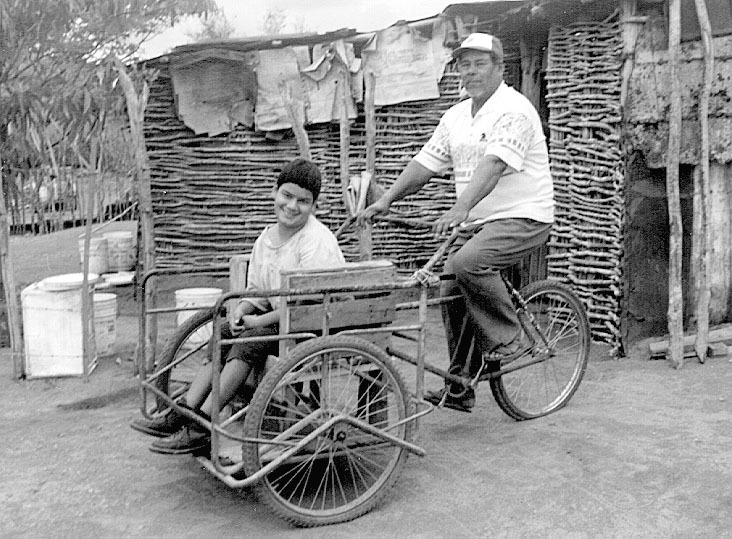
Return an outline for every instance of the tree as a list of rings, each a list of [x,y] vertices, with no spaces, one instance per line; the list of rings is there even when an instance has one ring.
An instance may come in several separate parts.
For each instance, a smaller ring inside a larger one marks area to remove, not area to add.
[[[200,18],[201,24],[201,29],[187,34],[194,42],[215,41],[221,41],[231,38],[234,32],[234,27],[221,11],[214,14],[206,16]]]
[[[274,35],[283,34],[287,17],[283,10],[278,8],[269,9],[265,15],[262,24],[263,31],[265,35]]]
[[[16,177],[27,179],[29,170],[40,166],[57,167],[61,164],[69,164],[97,171],[113,162],[107,149],[105,131],[125,112],[129,98],[116,87],[121,65],[131,60],[143,40],[166,25],[175,23],[181,16],[213,12],[217,8],[212,0],[0,0],[0,166],[5,194],[12,192]],[[150,71],[133,69],[131,74],[144,81],[154,76]],[[3,283],[8,304],[16,300],[16,291],[7,287],[7,277]],[[11,343],[16,361],[21,345],[12,337],[17,332],[11,331]],[[0,232],[0,248],[8,245],[5,225]],[[0,209],[2,220],[6,224],[7,209],[4,203]],[[19,320],[13,320],[9,311],[9,324],[19,324]],[[3,273],[6,277],[9,269],[3,264]]]

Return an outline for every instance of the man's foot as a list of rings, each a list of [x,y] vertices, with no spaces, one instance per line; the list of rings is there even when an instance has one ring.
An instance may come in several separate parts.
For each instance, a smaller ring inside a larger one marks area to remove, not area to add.
[[[504,366],[512,362],[526,354],[533,348],[533,344],[518,337],[513,341],[506,345],[500,345],[484,356],[484,361],[499,361],[501,366]]]
[[[186,425],[177,432],[169,437],[157,440],[151,444],[150,450],[157,453],[166,454],[187,454],[200,452],[204,452],[210,455],[210,432],[206,429],[197,424]]]
[[[186,418],[171,408],[165,415],[151,419],[143,418],[137,418],[130,423],[130,427],[138,432],[157,437],[167,437],[179,431],[186,422]]]
[[[448,388],[446,387],[440,390],[428,392],[424,395],[424,400],[438,406],[444,398],[444,407],[459,411],[470,413],[475,405],[475,391],[471,388],[467,388],[463,394],[459,397],[455,397],[448,393]]]

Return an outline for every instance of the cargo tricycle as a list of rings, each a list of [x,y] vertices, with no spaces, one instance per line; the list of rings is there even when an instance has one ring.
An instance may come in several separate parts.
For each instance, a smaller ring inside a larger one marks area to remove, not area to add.
[[[175,308],[154,308],[141,301],[138,367],[141,381],[142,413],[149,418],[173,408],[211,431],[211,451],[196,456],[204,468],[231,487],[253,487],[259,497],[275,514],[298,526],[315,526],[347,521],[370,511],[388,492],[397,479],[409,454],[424,456],[426,452],[414,441],[419,419],[439,407],[424,400],[425,372],[467,388],[487,382],[498,406],[516,421],[537,418],[558,410],[569,401],[583,378],[589,356],[590,331],[583,304],[567,286],[547,279],[531,283],[519,290],[504,276],[530,350],[507,365],[486,360],[478,374],[470,379],[426,362],[427,320],[430,307],[459,299],[434,294],[440,279],[431,273],[460,232],[455,230],[420,271],[401,277],[389,261],[352,262],[344,267],[283,271],[281,289],[256,292],[231,291],[221,296],[213,307],[200,310],[177,329],[151,369],[146,366],[146,325],[151,317]],[[245,297],[281,296],[279,335],[263,338],[279,340],[280,354],[268,359],[266,368],[250,377],[240,402],[218,412],[221,348],[243,339],[221,339],[221,328],[227,318],[227,302]],[[210,420],[178,405],[199,366],[214,361],[212,389],[213,411]],[[139,282],[144,299],[148,280],[165,275],[227,271],[228,265],[209,268],[151,270]],[[406,387],[401,370],[406,366],[414,366],[413,387]],[[457,353],[470,353],[472,343],[461,343]]]

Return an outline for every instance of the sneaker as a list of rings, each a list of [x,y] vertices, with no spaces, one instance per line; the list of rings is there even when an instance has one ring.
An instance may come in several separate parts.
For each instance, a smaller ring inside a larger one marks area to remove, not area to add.
[[[130,427],[138,432],[157,437],[167,437],[179,431],[186,422],[186,418],[171,408],[165,415],[151,419],[143,418],[137,418],[130,423]]]
[[[471,388],[467,388],[463,394],[459,397],[455,397],[448,393],[448,387],[444,387],[442,390],[427,392],[424,397],[424,400],[433,404],[439,406],[444,397],[444,407],[463,412],[471,413],[475,405],[475,391]]]
[[[186,425],[174,434],[165,438],[156,441],[151,444],[150,450],[157,453],[166,454],[187,454],[199,452],[203,452],[210,453],[210,432],[196,423],[191,425]]]

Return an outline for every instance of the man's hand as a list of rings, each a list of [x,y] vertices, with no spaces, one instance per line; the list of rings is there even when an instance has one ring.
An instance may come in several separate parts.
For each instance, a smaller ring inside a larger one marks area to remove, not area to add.
[[[453,227],[457,227],[468,219],[469,211],[458,208],[454,206],[437,220],[433,226],[433,230],[437,236],[446,235]]]
[[[377,215],[386,215],[389,211],[390,203],[383,197],[361,211],[356,216],[357,224],[361,226],[372,221],[373,217]]]

